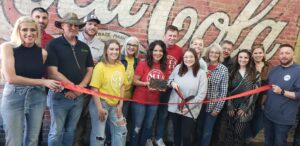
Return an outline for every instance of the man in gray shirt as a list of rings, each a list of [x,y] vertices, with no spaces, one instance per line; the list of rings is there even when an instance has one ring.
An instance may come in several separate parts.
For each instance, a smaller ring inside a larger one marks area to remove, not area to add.
[[[83,20],[86,24],[83,29],[83,31],[79,32],[78,36],[78,40],[79,40],[87,44],[90,48],[94,64],[95,64],[100,61],[100,57],[102,56],[104,48],[104,44],[100,39],[96,38],[96,37],[98,30],[98,26],[100,23],[100,21],[94,13],[93,12],[89,14]],[[80,119],[77,126],[76,133],[75,142],[75,146],[83,146],[87,144],[89,140],[89,135],[90,131],[89,127],[90,123],[88,123],[89,115],[88,105],[90,100],[90,96],[86,95],[84,99],[83,106],[83,111],[82,111]]]

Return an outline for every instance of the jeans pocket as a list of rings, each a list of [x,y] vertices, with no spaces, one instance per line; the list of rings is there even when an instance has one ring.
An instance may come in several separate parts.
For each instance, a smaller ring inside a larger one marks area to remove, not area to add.
[[[15,91],[15,87],[13,86],[5,86],[3,90],[2,96],[4,97],[9,96],[11,96]]]

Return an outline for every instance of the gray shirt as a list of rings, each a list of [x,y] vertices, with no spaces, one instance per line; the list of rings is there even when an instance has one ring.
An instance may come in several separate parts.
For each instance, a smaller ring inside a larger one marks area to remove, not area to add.
[[[99,61],[101,56],[102,56],[104,49],[104,44],[99,38],[98,40],[95,36],[91,41],[86,40],[83,33],[84,33],[83,31],[78,34],[78,39],[87,44],[90,48],[94,63],[96,61],[98,62]]]
[[[196,78],[193,74],[192,68],[191,70],[190,68],[181,78],[178,74],[180,66],[181,65],[177,65],[173,71],[169,78],[169,84],[173,81],[177,83],[184,97],[185,98],[190,96],[193,95],[196,97],[191,100],[187,102],[200,102],[204,100],[206,95],[207,89],[207,77],[205,71],[201,69],[198,72]],[[168,111],[174,113],[175,113],[186,116],[191,118],[192,117],[190,113],[183,113],[178,109],[178,105],[174,104],[170,104],[169,106],[168,104]],[[187,105],[189,106],[194,117],[195,118],[197,118],[200,112],[202,105],[203,104],[191,104]],[[169,101],[169,103],[180,102],[182,101],[178,95],[175,90],[172,90]]]

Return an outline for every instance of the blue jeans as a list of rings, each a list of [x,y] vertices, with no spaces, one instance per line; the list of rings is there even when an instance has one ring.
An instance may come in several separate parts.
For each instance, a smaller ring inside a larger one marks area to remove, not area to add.
[[[100,121],[98,111],[93,99],[90,101],[89,106],[89,111],[90,111],[92,127],[90,139],[90,146],[104,146],[105,136],[105,130],[106,122],[108,122],[111,135],[112,142],[112,146],[125,146],[127,131],[126,125],[124,126],[120,126],[117,124],[118,118],[116,112],[116,106],[112,106],[108,104],[107,103],[106,101],[98,99],[101,101],[102,107],[108,112],[108,116],[104,121]]]
[[[283,125],[277,124],[268,119],[265,115],[264,118],[264,122],[265,130],[264,128],[265,140],[265,146],[287,146],[287,141],[288,133],[292,126],[293,125]]]
[[[3,93],[1,108],[6,139],[6,145],[13,146],[38,146],[38,140],[39,132],[41,127],[42,119],[46,103],[46,96],[44,88],[39,86],[29,86],[19,85],[5,84],[4,88]]]
[[[149,139],[151,138],[152,128],[153,121],[157,111],[158,105],[147,105],[136,103],[132,103],[132,114],[133,112],[132,119],[133,122],[130,141],[131,146],[144,146],[146,143],[147,139]]]
[[[49,91],[48,96],[48,103],[50,112],[51,120],[51,124],[49,133],[48,138],[48,146],[74,146],[75,131],[82,111],[83,105],[83,101],[84,95],[79,96],[73,100],[71,100],[65,97],[64,94],[60,93],[54,93],[53,91]]]
[[[200,117],[201,116],[199,120],[200,120],[199,130],[200,132],[199,137],[200,145],[203,146],[209,146],[210,144],[213,131],[213,130],[217,116],[215,117],[211,115],[211,112],[206,112],[206,107],[205,105],[202,109]]]
[[[164,105],[162,104],[158,106],[157,118],[156,125],[156,132],[155,139],[158,140],[162,138],[163,138],[164,134],[165,130],[166,131],[165,127],[167,122],[168,116],[168,105]],[[160,102],[163,103],[168,103],[172,89],[171,91],[170,89],[165,92],[161,92],[160,97]]]
[[[300,117],[298,114],[298,124],[295,130],[294,138],[293,145],[294,146],[300,146]]]

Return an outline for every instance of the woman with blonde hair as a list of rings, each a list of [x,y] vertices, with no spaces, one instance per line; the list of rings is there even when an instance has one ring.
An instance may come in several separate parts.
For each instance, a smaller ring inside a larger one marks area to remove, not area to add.
[[[60,83],[58,81],[43,79],[45,68],[44,62],[45,63],[47,56],[47,52],[43,49],[39,47],[40,37],[40,30],[38,24],[31,17],[23,16],[18,19],[15,24],[11,37],[11,41],[1,44],[2,72],[4,76],[5,83],[3,93],[1,108],[6,138],[6,145],[17,146],[38,146],[38,137],[41,126],[44,111],[46,103],[46,96],[44,86],[49,88],[54,91],[59,91],[60,87]]]
[[[221,46],[217,44],[212,44],[207,50],[205,57],[208,63],[208,70],[207,74],[208,80],[208,86],[206,98],[209,100],[216,100],[223,97],[226,97],[228,88],[228,77],[229,79],[228,71],[227,67],[222,64],[223,60],[224,60]],[[200,134],[199,135],[200,145],[203,146],[209,146],[210,144],[211,139],[215,122],[219,114],[222,109],[225,102],[226,101],[220,101],[218,102],[211,102],[207,104],[204,104],[201,110],[199,121],[199,130]]]
[[[190,48],[194,49],[196,51],[199,61],[200,65],[200,69],[204,69],[202,70],[207,71],[207,66],[208,68],[207,64],[203,58],[202,59],[203,54],[202,54],[204,50],[204,43],[203,39],[199,37],[195,37],[195,39],[194,37],[190,43]]]

